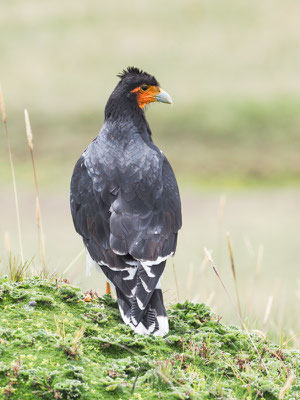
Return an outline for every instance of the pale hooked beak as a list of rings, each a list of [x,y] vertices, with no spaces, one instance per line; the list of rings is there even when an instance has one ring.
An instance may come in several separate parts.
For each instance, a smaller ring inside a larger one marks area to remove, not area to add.
[[[160,90],[159,94],[155,95],[154,98],[159,102],[170,104],[172,104],[173,103],[171,98],[169,94],[165,91],[161,89]]]

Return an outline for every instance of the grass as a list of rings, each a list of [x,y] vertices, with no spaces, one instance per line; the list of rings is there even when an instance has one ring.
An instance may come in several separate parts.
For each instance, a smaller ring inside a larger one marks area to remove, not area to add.
[[[3,399],[36,399],[42,396],[46,399],[111,399],[204,399],[223,398],[240,399],[277,399],[280,393],[284,393],[286,399],[296,398],[300,389],[299,373],[300,365],[300,355],[298,351],[275,345],[255,333],[249,333],[259,352],[259,357],[248,339],[246,332],[234,326],[224,326],[206,305],[188,302],[175,304],[169,308],[170,332],[165,338],[144,337],[135,334],[121,322],[116,303],[109,296],[99,297],[93,292],[89,294],[91,301],[86,301],[80,290],[59,280],[45,280],[36,276],[20,282],[13,282],[7,277],[0,278],[0,350],[1,354],[0,371],[0,392]]]
[[[19,258],[15,257],[10,254],[8,268],[9,277],[11,281],[16,282],[22,282],[29,271],[30,265],[32,260],[23,262],[23,260],[19,260]]]

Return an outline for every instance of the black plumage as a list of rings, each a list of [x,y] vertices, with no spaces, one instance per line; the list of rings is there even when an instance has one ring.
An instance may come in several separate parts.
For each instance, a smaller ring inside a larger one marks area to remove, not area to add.
[[[120,310],[123,320],[139,333],[161,335],[167,333],[168,327],[159,281],[165,267],[166,259],[175,253],[177,233],[181,226],[181,205],[177,183],[171,167],[165,156],[155,145],[152,140],[150,127],[145,118],[144,105],[152,101],[171,102],[170,97],[162,90],[154,77],[134,67],[130,67],[119,75],[120,81],[109,98],[105,110],[105,121],[99,134],[83,153],[75,166],[71,182],[71,210],[76,231],[82,236],[88,255],[102,270],[108,279],[115,286]]]

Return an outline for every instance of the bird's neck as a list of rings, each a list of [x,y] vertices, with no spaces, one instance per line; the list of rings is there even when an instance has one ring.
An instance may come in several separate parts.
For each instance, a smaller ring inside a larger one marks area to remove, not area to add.
[[[151,131],[148,123],[145,116],[145,112],[138,106],[137,102],[125,98],[119,99],[110,98],[107,103],[105,109],[105,121],[109,123],[117,126],[121,126],[126,129],[126,125],[130,131],[131,127],[133,127],[138,131],[146,138],[151,140]]]

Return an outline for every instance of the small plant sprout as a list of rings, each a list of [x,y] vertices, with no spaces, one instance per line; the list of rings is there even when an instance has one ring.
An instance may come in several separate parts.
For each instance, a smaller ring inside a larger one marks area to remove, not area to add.
[[[79,354],[80,356],[80,342],[83,337],[85,331],[85,327],[83,326],[75,332],[74,336],[69,334],[66,334],[65,327],[65,320],[62,321],[62,327],[60,327],[60,322],[55,316],[54,318],[56,326],[56,330],[55,334],[59,337],[58,338],[57,344],[59,348],[63,350],[66,355],[72,358],[76,359]]]
[[[24,112],[25,118],[25,122],[27,138],[29,148],[31,157],[33,172],[35,184],[36,198],[36,216],[38,235],[39,246],[40,258],[43,268],[43,272],[46,277],[46,273],[47,275],[46,266],[45,245],[44,234],[42,225],[42,221],[40,208],[39,191],[38,182],[35,164],[34,158],[33,147],[33,138],[31,126],[29,116],[27,109],[25,109]]]
[[[9,158],[12,176],[15,203],[17,222],[18,230],[19,242],[21,261],[23,265],[24,263],[23,247],[22,240],[21,227],[20,220],[19,207],[17,191],[15,175],[13,160],[10,142],[8,131],[4,100],[2,90],[0,86],[0,105],[2,116],[5,132],[6,139]]]
[[[70,349],[70,355],[75,355],[77,354],[79,350],[79,346],[80,340],[81,340],[83,336],[85,331],[85,327],[83,326],[78,330],[76,331],[75,336],[72,342],[72,345]]]

